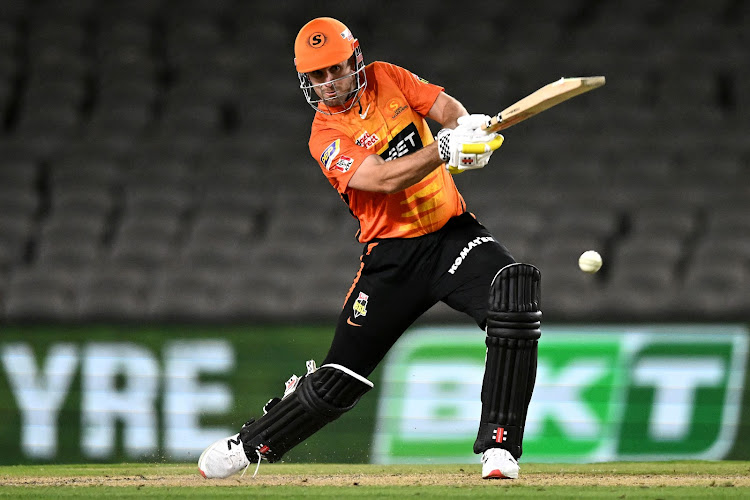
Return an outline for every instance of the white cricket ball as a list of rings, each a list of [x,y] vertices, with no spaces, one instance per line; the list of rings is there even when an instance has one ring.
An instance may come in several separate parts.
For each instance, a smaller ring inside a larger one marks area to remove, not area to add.
[[[581,270],[588,273],[596,273],[602,266],[603,261],[601,255],[597,252],[593,250],[588,250],[581,254],[578,263]]]

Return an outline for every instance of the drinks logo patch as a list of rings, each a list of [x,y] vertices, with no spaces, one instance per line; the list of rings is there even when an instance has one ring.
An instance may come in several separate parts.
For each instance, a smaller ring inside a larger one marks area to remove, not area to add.
[[[320,163],[327,169],[325,170],[330,170],[333,159],[339,154],[340,150],[340,139],[337,139],[329,145],[323,152],[320,158]]]

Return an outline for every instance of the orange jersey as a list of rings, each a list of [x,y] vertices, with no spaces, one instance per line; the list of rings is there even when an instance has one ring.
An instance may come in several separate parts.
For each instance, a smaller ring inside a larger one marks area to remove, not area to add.
[[[376,238],[409,238],[423,235],[439,230],[450,218],[465,212],[465,204],[450,175],[442,165],[416,184],[400,192],[389,194],[356,190],[348,187],[349,180],[365,158],[376,153],[387,161],[381,168],[388,168],[388,161],[413,152],[433,142],[433,136],[424,118],[444,88],[426,82],[403,68],[383,62],[373,62],[366,67],[367,87],[358,104],[346,112],[329,116],[317,112],[313,122],[309,145],[310,151],[331,184],[338,192],[360,224],[359,241],[366,242]]]

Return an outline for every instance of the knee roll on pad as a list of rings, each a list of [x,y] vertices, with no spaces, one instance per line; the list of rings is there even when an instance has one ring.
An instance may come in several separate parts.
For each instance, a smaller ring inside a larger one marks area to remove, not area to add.
[[[517,263],[505,267],[498,272],[491,285],[486,333],[487,356],[481,396],[482,402],[482,411],[477,439],[474,445],[474,453],[481,453],[487,449],[495,447],[507,449],[517,459],[521,456],[523,432],[528,407],[535,383],[537,360],[537,344],[541,335],[540,286],[540,271],[532,265]]]
[[[296,388],[280,400],[273,400],[265,407],[266,413],[256,421],[252,420],[244,425],[240,433],[246,454],[251,462],[258,462],[258,453],[271,462],[278,461],[288,451],[323,427],[354,407],[361,397],[373,387],[372,382],[345,367],[334,364],[327,364],[301,378]]]
[[[500,337],[524,339],[537,339],[541,336],[540,327],[541,316],[540,305],[540,271],[533,265],[517,263],[506,266],[498,272],[493,280],[490,288],[487,327],[487,334],[496,337]]]

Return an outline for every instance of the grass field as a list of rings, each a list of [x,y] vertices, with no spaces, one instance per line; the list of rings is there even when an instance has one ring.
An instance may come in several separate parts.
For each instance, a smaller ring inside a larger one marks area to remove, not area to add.
[[[482,480],[479,476],[479,466],[455,465],[270,464],[263,463],[257,477],[252,478],[253,468],[243,477],[238,476],[222,480],[206,480],[200,477],[195,466],[188,464],[46,465],[0,467],[0,498],[221,498],[237,496],[256,498],[377,498],[411,497],[426,498],[488,498],[503,495],[530,498],[648,498],[652,499],[683,498],[750,498],[750,462],[654,462],[650,463],[554,464],[523,464],[520,480]]]

